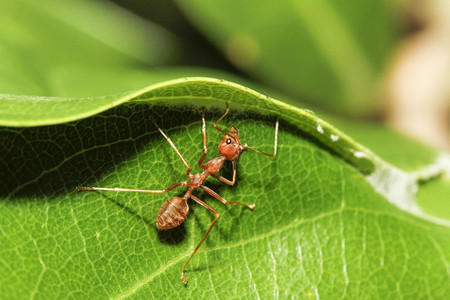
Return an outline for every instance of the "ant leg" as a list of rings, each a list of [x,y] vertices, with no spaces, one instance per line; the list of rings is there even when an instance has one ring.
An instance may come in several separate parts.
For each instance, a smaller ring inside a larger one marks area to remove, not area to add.
[[[190,199],[192,199],[210,211],[215,214],[215,219],[214,219],[206,233],[189,258],[185,264],[182,269],[181,276],[182,281],[186,284],[187,284],[187,279],[184,275],[185,269],[188,264],[192,258],[196,253],[206,238],[217,221],[220,215],[215,209],[210,206],[200,199],[195,196],[191,195]]]
[[[226,110],[225,112],[214,125],[215,128],[219,131],[226,135],[228,134],[228,133],[221,129],[218,125],[221,121],[229,112],[229,109],[227,101],[226,104]]]
[[[205,113],[205,107],[202,107],[202,127],[203,145],[204,153],[203,153],[198,162],[198,164],[199,168],[204,169],[203,164],[203,162],[206,156],[208,151],[207,148],[206,132]]]
[[[186,182],[181,182],[173,184],[173,185],[168,188],[161,190],[148,190],[134,189],[114,188],[91,187],[77,187],[77,191],[107,191],[124,192],[128,192],[149,193],[166,193],[170,191],[179,186],[183,186],[186,187],[188,186],[188,182],[184,181]]]
[[[178,150],[172,141],[163,131],[158,125],[153,117],[151,117],[151,119],[155,126],[156,126],[158,130],[164,137],[175,151],[180,158],[187,169],[187,173],[186,171],[188,178],[191,173],[191,168],[188,164],[184,158]]]
[[[277,144],[278,134],[279,120],[277,117],[277,120],[275,124],[275,132],[274,147],[274,151],[271,155],[271,153],[266,153],[259,150],[253,148],[247,145],[248,144],[243,145],[244,149],[249,149],[261,154],[271,157],[275,157],[277,152]]]
[[[222,176],[220,176],[216,174],[209,174],[211,175],[217,179],[221,181],[226,184],[231,185],[231,186],[235,184],[236,180],[236,160],[234,161],[232,161],[233,171],[233,178],[234,179],[230,180]]]
[[[200,187],[206,192],[210,195],[215,198],[221,202],[225,204],[232,205],[242,205],[247,207],[252,210],[255,208],[255,204],[251,204],[251,205],[243,203],[237,202],[230,202],[226,200],[211,189],[205,186],[201,185]]]

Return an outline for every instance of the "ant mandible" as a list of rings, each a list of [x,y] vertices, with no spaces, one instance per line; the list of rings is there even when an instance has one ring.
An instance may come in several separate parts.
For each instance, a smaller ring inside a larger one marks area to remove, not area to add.
[[[277,118],[275,125],[274,153],[272,154],[263,152],[241,143],[239,139],[239,133],[236,127],[232,126],[228,133],[220,128],[218,125],[229,112],[228,102],[226,105],[226,111],[214,125],[216,129],[225,135],[219,145],[219,151],[221,156],[212,159],[205,163],[203,162],[208,152],[207,148],[205,114],[205,107],[202,108],[202,125],[203,147],[204,151],[198,162],[198,167],[204,171],[195,175],[191,174],[191,168],[171,140],[162,130],[152,117],[152,121],[158,130],[170,144],[180,158],[187,169],[186,174],[189,180],[176,183],[166,189],[160,190],[148,190],[117,188],[87,187],[77,187],[77,191],[104,191],[127,192],[150,193],[166,193],[180,186],[187,187],[188,190],[183,197],[174,197],[165,202],[161,207],[157,216],[157,226],[159,230],[165,230],[174,228],[183,223],[187,216],[189,211],[187,200],[191,199],[215,214],[215,218],[212,222],[206,233],[182,268],[181,278],[185,285],[188,282],[184,274],[186,267],[206,238],[217,221],[220,215],[217,211],[202,200],[191,194],[195,189],[200,188],[210,195],[224,204],[233,205],[242,205],[253,210],[256,204],[248,204],[236,202],[229,202],[211,189],[203,185],[205,179],[209,176],[213,176],[224,183],[233,186],[236,181],[236,167],[237,161],[243,150],[249,149],[261,154],[272,157],[276,156],[277,149],[278,127],[279,123]],[[233,170],[232,180],[227,179],[217,174],[221,169],[225,160],[231,161]]]

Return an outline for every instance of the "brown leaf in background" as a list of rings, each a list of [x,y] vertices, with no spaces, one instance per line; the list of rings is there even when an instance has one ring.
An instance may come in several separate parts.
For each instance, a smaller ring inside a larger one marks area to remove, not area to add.
[[[388,82],[388,97],[390,101],[387,121],[393,127],[409,135],[417,138],[435,147],[450,150],[450,36],[450,2],[437,0],[424,3],[420,7],[416,1],[410,1],[409,6],[416,18],[426,22],[425,28],[405,41],[400,48],[394,61]]]

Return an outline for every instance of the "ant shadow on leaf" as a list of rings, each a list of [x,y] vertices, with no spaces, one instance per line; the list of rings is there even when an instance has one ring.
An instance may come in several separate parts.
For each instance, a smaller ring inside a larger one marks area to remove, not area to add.
[[[187,107],[182,110],[164,106],[152,107],[150,110],[148,105],[135,104],[131,105],[122,105],[88,118],[63,124],[24,128],[4,128],[0,135],[0,197],[18,201],[31,197],[36,200],[45,199],[45,201],[63,199],[69,194],[76,191],[77,186],[91,182],[95,182],[114,171],[122,163],[134,158],[151,143],[157,144],[161,142],[161,136],[152,123],[151,118],[158,117],[162,120],[170,119],[170,124],[166,121],[164,126],[171,127],[175,131],[187,124],[198,121],[200,117],[198,110],[194,111],[191,107]]]
[[[158,237],[161,242],[167,244],[172,245],[181,243],[185,238],[187,233],[186,231],[186,227],[184,223],[183,223],[178,226],[174,228],[166,230],[157,230],[156,227],[155,228],[157,231]]]

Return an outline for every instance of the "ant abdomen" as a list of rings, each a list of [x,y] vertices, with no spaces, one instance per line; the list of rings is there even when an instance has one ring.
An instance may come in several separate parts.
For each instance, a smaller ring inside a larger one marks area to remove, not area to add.
[[[174,197],[164,203],[163,203],[158,213],[157,220],[157,225],[158,229],[169,229],[174,228],[178,226],[185,221],[189,211],[189,207],[187,204],[187,199],[182,198],[178,197]]]

